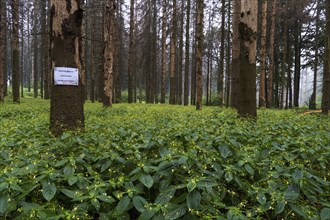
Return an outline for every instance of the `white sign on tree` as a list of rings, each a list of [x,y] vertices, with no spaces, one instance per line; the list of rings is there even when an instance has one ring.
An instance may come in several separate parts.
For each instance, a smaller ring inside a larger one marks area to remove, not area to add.
[[[78,70],[77,68],[59,67],[55,67],[54,70],[54,84],[57,85],[61,85],[78,86],[79,84],[79,77]]]

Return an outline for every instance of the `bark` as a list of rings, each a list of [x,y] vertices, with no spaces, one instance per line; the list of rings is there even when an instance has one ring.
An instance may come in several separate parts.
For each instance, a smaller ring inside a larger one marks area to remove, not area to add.
[[[299,100],[300,82],[300,78],[301,58],[301,33],[302,25],[297,21],[296,20],[294,27],[295,27],[294,34],[294,41],[295,59],[294,78],[294,107],[299,107]]]
[[[265,86],[266,80],[265,82],[266,74],[266,41],[267,21],[267,0],[263,0],[262,3],[262,10],[261,39],[261,50],[260,55],[261,59],[260,70],[259,99],[259,107],[266,107],[266,95]]]
[[[274,63],[275,63],[274,56],[275,33],[276,23],[276,8],[277,0],[271,0],[272,4],[271,5],[271,23],[270,38],[269,57],[269,69],[267,83],[267,108],[269,108],[273,107],[273,82],[275,66]]]
[[[2,1],[0,1],[0,103],[4,102],[4,66],[5,48],[5,43],[4,39],[5,35],[5,25],[4,20],[5,12],[4,8],[5,8]]]
[[[175,72],[176,66],[176,59],[177,31],[177,5],[176,0],[173,0],[173,5],[172,24],[170,46],[170,98],[169,103],[172,104],[176,104],[175,96],[176,92],[176,70]]]
[[[257,20],[258,6],[257,1],[248,1],[242,0],[241,5],[241,20],[239,24],[240,46],[240,57],[239,88],[239,105],[238,112],[241,117],[252,118],[256,118],[257,113],[256,110],[256,52]]]
[[[111,107],[112,106],[113,94],[113,71],[114,53],[113,55],[114,46],[113,35],[115,15],[115,4],[114,0],[107,0],[106,3],[105,8],[104,37],[105,46],[104,57],[105,61],[104,66],[104,91],[103,106],[107,107]]]
[[[161,83],[161,103],[164,104],[165,104],[165,99],[166,91],[165,87],[166,79],[166,40],[167,35],[166,34],[166,27],[167,23],[166,21],[167,15],[166,17],[167,11],[167,0],[164,0],[163,3],[162,8],[163,6],[162,17],[162,64]],[[189,1],[191,0],[187,0]]]
[[[80,71],[82,67],[80,54],[81,48],[81,42],[80,44],[83,14],[82,1],[78,0],[51,0],[51,13],[50,20],[52,38],[51,39],[51,51],[52,67],[69,67],[78,68],[79,76],[79,86],[56,86],[52,82],[51,89],[50,129],[53,135],[58,136],[62,134],[66,130],[79,130],[84,128],[84,112],[83,108],[84,100],[84,90],[83,77]]]
[[[47,23],[46,6],[46,0],[42,1],[41,2],[41,15],[42,23],[41,27],[42,39],[42,45],[43,43],[42,50],[42,70],[41,74],[43,75],[43,82],[42,82],[44,86],[44,97],[45,99],[49,99],[50,98],[49,85],[50,77],[48,55],[49,48],[48,45],[48,35],[46,27]]]
[[[186,107],[189,103],[189,74],[190,56],[189,58],[190,52],[190,45],[189,41],[190,35],[190,15],[191,1],[189,0],[187,0],[187,4],[186,8],[187,8],[186,16],[187,16],[186,20],[186,24],[185,49],[185,68],[184,87],[184,104]]]
[[[39,54],[38,45],[39,36],[35,34],[33,38],[33,80],[34,94],[34,98],[37,98],[38,96],[38,81],[39,77],[38,70],[39,63],[38,62],[38,58]],[[38,22],[38,18],[37,13],[39,9],[38,8],[37,1],[35,0],[34,3],[34,9],[33,14],[34,18],[33,23],[33,33],[37,33]]]
[[[178,78],[176,104],[181,105],[183,104],[183,92],[182,94],[183,86],[183,46],[184,48],[183,44],[184,22],[184,3],[185,2],[181,1],[181,5],[180,22],[180,33],[179,46],[178,51],[179,49],[178,66]]]
[[[129,43],[128,62],[128,103],[133,103],[134,101],[134,90],[133,69],[132,69],[134,65],[133,55],[133,51],[134,33],[134,4],[135,4],[134,0],[131,0],[130,3],[130,20],[129,39]]]
[[[318,59],[319,53],[318,54],[319,46],[318,48],[319,43],[318,37],[319,35],[320,11],[321,3],[320,5],[320,0],[318,0],[317,3],[317,12],[316,17],[315,38],[315,55],[314,66],[313,85],[313,92],[309,103],[309,107],[311,110],[315,110],[316,108],[316,102],[317,84],[318,65],[319,63]]]
[[[283,52],[282,50],[283,56],[282,60],[281,77],[281,95],[280,108],[282,109],[284,108],[285,96],[284,98],[285,84],[285,75],[287,71],[286,64],[287,66],[287,59],[288,35],[288,18],[287,20],[288,12],[288,0],[286,0],[285,9],[283,29]]]
[[[323,79],[323,85],[322,94],[323,92],[322,99],[322,106],[321,106],[323,114],[328,115],[330,107],[330,1],[326,1],[326,24],[325,43],[325,51]]]
[[[238,108],[239,96],[239,87],[240,59],[240,40],[239,25],[240,21],[241,5],[241,0],[234,0],[233,5],[234,3],[233,14],[233,35],[232,56],[232,62],[231,93],[231,106],[235,108]]]
[[[19,103],[20,101],[20,95],[19,91],[20,89],[20,85],[19,58],[19,31],[19,27],[18,22],[19,24],[18,7],[18,0],[12,0],[12,29],[13,33],[12,50],[13,59],[12,68],[12,80],[13,88],[12,86],[13,102],[15,103]]]
[[[218,80],[218,86],[219,104],[221,106],[223,106],[224,94],[223,80],[224,80],[224,63],[225,56],[224,58],[225,50],[225,0],[222,0],[221,19],[221,35],[220,58],[220,62]]]
[[[229,0],[228,7],[228,12],[227,18],[228,16],[227,29],[227,63],[226,67],[227,71],[226,82],[226,107],[229,107],[230,99],[231,81],[231,3]]]
[[[202,72],[202,62],[203,42],[204,38],[203,33],[203,26],[204,6],[204,0],[197,0],[197,10],[196,31],[196,93],[196,109],[198,110],[202,110],[202,101],[203,91]]]

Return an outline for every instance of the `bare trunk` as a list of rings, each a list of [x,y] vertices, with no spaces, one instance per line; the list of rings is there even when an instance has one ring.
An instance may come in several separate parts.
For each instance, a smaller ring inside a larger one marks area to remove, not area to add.
[[[115,12],[115,5],[114,0],[107,0],[106,3],[105,8],[104,37],[105,46],[104,55],[104,93],[103,106],[107,107],[111,107],[112,106],[113,84],[113,67],[114,57],[113,53],[114,45],[113,36]]]
[[[176,0],[173,0],[173,6],[172,25],[172,34],[170,44],[170,98],[169,103],[172,104],[176,104],[175,96],[176,92],[176,70],[175,72],[176,66],[176,55],[177,35],[177,5]]]
[[[288,18],[287,20],[288,12],[288,0],[286,0],[285,11],[284,17],[283,32],[283,52],[282,50],[283,56],[282,60],[281,77],[281,95],[280,108],[282,109],[284,108],[285,96],[284,98],[285,92],[285,75],[287,71],[286,64],[287,66],[287,48],[288,44],[287,41],[288,33],[287,35],[288,29]]]
[[[18,8],[18,0],[12,0],[12,27],[13,31],[12,52],[13,58],[12,69],[12,78],[13,88],[12,86],[13,102],[15,103],[19,103],[20,101],[20,94],[19,92],[20,88],[19,63],[19,40],[18,42],[19,34],[19,29],[18,21],[19,23]]]
[[[83,14],[82,1],[78,0],[51,0],[51,14],[50,21],[52,37],[51,50],[52,68],[57,67],[66,67],[77,68],[79,73],[79,82],[77,86],[71,86],[63,85],[59,86],[54,84],[54,78],[52,79],[51,92],[50,128],[53,135],[58,136],[62,134],[65,130],[80,129],[84,129],[84,112],[83,108],[84,100],[84,76],[81,75],[82,64],[80,55],[81,47],[81,33]]]
[[[267,21],[267,0],[263,0],[262,3],[262,20],[261,39],[261,50],[260,54],[261,60],[260,74],[259,95],[259,107],[266,107],[266,101],[265,86],[266,80],[265,82],[266,74],[266,41]]]
[[[184,87],[184,104],[186,107],[189,103],[189,74],[190,56],[189,58],[190,52],[190,45],[189,41],[190,35],[190,10],[191,4],[190,0],[187,0],[187,12],[186,16],[187,16],[186,20],[186,24],[185,49],[185,68]]]
[[[229,2],[228,5],[228,19],[227,26],[228,24],[227,31],[227,63],[226,67],[227,71],[226,80],[226,107],[229,107],[230,100],[231,82],[231,2]]]
[[[309,107],[311,109],[315,110],[316,108],[316,102],[317,84],[318,65],[319,63],[318,59],[319,53],[318,54],[319,46],[318,48],[319,43],[318,39],[319,33],[319,27],[320,11],[321,3],[320,5],[320,0],[318,0],[317,3],[317,8],[316,23],[315,32],[316,30],[315,37],[315,54],[314,67],[313,86],[313,92],[310,100]]]
[[[4,66],[5,48],[5,43],[4,39],[5,33],[5,25],[4,20],[5,12],[5,8],[2,1],[0,3],[0,103],[4,102]]]
[[[128,63],[128,103],[132,103],[134,102],[133,95],[134,94],[133,87],[133,69],[132,71],[134,61],[133,58],[133,48],[134,30],[134,0],[131,0],[130,3],[130,23],[129,42]]]
[[[273,107],[273,82],[275,66],[274,63],[275,63],[274,56],[274,45],[275,41],[276,15],[276,8],[277,0],[271,0],[272,4],[271,6],[272,10],[271,15],[271,25],[270,38],[269,57],[269,70],[267,84],[267,107],[269,108]]]
[[[256,118],[257,113],[256,110],[256,46],[257,18],[258,6],[257,1],[248,1],[242,0],[241,5],[241,20],[239,24],[240,44],[240,58],[239,89],[239,105],[238,112],[240,116],[245,117],[252,118]]]
[[[325,43],[325,54],[324,65],[323,82],[323,86],[322,105],[322,113],[326,115],[328,115],[328,114],[330,107],[330,1],[326,1],[326,24]]]
[[[166,29],[167,21],[166,23],[167,4],[167,0],[164,0],[163,3],[162,25],[162,65],[161,84],[161,103],[165,104],[165,98],[166,92],[165,88],[166,78],[166,40]]]
[[[231,106],[235,108],[238,108],[239,96],[239,76],[240,68],[239,70],[240,64],[240,57],[239,59],[240,53],[240,40],[239,25],[240,21],[241,5],[241,0],[234,0],[233,19],[233,35],[232,56],[232,63],[231,92]]]
[[[218,86],[219,104],[221,106],[223,106],[224,95],[224,88],[223,84],[224,76],[224,66],[225,60],[224,62],[225,56],[224,58],[225,50],[225,0],[222,0],[222,4],[221,15],[222,19],[221,24],[221,37],[220,56],[220,62],[218,80]]]
[[[203,32],[203,26],[204,6],[204,0],[197,0],[197,10],[196,31],[196,90],[197,94],[196,99],[196,109],[201,111],[202,107],[203,86],[202,75],[202,62],[203,42],[203,37],[204,39]]]

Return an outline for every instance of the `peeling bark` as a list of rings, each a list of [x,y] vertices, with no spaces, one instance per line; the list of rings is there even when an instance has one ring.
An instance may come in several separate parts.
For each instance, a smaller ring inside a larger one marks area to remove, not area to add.
[[[58,136],[62,134],[66,130],[78,130],[84,128],[84,113],[83,109],[84,99],[84,78],[81,73],[82,65],[80,56],[81,48],[81,35],[83,12],[80,0],[51,0],[51,14],[50,21],[51,29],[51,50],[52,68],[57,67],[69,67],[78,68],[79,72],[79,86],[55,86],[52,79],[51,93],[50,129],[53,135]]]
[[[241,20],[239,24],[240,46],[240,61],[239,84],[239,103],[238,112],[240,116],[245,117],[252,118],[256,118],[257,113],[256,112],[256,52],[257,18],[257,1],[248,1],[242,0],[241,9]]]

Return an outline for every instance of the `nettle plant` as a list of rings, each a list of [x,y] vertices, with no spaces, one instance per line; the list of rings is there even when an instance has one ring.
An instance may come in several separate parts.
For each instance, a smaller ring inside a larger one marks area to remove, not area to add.
[[[41,103],[37,108],[11,106],[0,110],[0,139],[1,163],[0,180],[0,216],[5,219],[256,219],[330,219],[330,185],[329,160],[330,149],[329,118],[316,115],[303,116],[292,111],[282,112],[261,110],[257,122],[238,119],[235,113],[229,110],[214,108],[208,108],[198,113],[191,108],[143,105],[116,105],[111,109],[103,109],[97,104],[86,104],[86,128],[84,132],[67,132],[57,138],[51,136],[48,132],[47,106]]]

